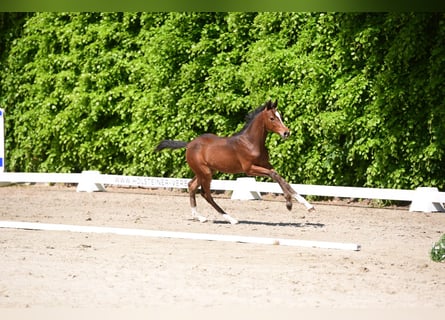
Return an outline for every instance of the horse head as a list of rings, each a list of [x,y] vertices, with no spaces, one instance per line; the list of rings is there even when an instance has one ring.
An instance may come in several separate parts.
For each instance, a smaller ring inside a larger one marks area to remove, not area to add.
[[[284,125],[282,118],[280,114],[277,110],[277,101],[273,102],[269,100],[266,104],[266,106],[263,111],[263,120],[267,131],[276,133],[280,135],[284,139],[288,138],[290,134],[289,128]]]

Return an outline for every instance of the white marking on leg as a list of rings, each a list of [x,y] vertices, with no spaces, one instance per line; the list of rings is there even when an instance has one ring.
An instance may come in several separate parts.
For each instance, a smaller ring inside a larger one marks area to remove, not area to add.
[[[197,211],[196,207],[193,207],[191,208],[192,212],[192,217],[194,220],[198,220],[203,223],[207,221],[207,218],[205,217],[200,215]]]
[[[227,214],[223,214],[223,217],[232,224],[237,224],[240,222],[229,215]]]
[[[295,199],[300,203],[302,203],[307,209],[309,211],[315,210],[314,206],[308,202],[307,202],[305,198],[298,194],[294,194]]]

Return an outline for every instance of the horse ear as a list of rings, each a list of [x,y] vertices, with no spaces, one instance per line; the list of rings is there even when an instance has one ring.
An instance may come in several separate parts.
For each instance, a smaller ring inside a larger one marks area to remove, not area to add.
[[[273,104],[271,100],[270,100],[266,102],[266,108],[267,110],[274,109],[274,108]]]
[[[277,108],[277,100],[274,100],[276,101],[272,104],[272,108],[275,109]]]

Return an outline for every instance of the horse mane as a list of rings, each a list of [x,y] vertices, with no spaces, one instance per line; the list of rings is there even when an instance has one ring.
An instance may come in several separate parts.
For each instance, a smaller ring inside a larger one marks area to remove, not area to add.
[[[243,133],[244,133],[251,123],[256,117],[259,113],[260,114],[266,107],[267,102],[263,105],[258,107],[257,108],[246,115],[245,120],[246,122],[243,128],[238,132],[233,135],[235,136],[240,135]]]

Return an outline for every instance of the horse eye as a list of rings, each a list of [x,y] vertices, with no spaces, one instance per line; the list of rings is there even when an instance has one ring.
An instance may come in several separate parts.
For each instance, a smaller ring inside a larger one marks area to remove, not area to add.
[[[270,120],[273,121],[275,120],[275,117],[271,117]]]

